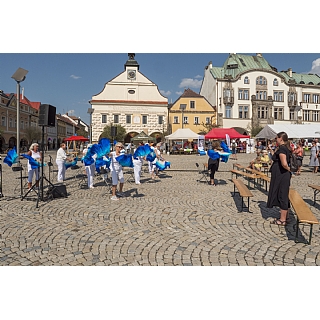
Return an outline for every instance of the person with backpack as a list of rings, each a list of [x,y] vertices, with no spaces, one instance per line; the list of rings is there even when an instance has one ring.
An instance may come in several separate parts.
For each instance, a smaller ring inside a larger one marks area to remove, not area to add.
[[[280,208],[280,218],[275,219],[270,223],[280,226],[286,226],[288,219],[288,210],[290,206],[289,201],[289,192],[291,176],[290,167],[289,165],[291,152],[287,134],[284,132],[278,132],[276,139],[277,143],[277,147],[272,157],[273,162],[271,168],[270,167],[271,177],[270,186],[268,196],[267,207],[272,209],[274,205]]]
[[[230,158],[231,159],[237,160],[237,156],[236,154],[237,148],[237,144],[235,140],[232,140],[231,144],[231,148],[232,154]]]

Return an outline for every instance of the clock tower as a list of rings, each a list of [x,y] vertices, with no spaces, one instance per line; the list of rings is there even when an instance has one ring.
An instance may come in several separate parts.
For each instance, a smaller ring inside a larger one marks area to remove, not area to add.
[[[130,80],[136,80],[136,73],[139,69],[139,65],[135,59],[135,53],[128,53],[128,59],[126,63],[125,64],[125,68],[127,75],[127,79]]]

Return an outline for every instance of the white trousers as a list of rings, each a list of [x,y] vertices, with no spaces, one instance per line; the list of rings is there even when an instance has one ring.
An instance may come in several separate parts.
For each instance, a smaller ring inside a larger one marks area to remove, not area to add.
[[[142,167],[142,162],[139,160],[133,160],[134,167],[134,171],[135,183],[140,183],[140,178]]]
[[[89,166],[85,166],[87,177],[87,181],[89,189],[91,187],[93,187],[93,182],[95,170],[95,163],[94,163]]]
[[[62,181],[65,180],[65,171],[66,173],[65,162],[62,160],[56,160],[56,163],[58,167],[58,172],[57,179],[58,181]]]

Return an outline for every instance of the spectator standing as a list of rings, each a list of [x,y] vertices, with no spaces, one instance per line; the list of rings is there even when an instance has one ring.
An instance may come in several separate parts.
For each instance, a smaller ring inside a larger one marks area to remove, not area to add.
[[[313,169],[312,173],[317,173],[318,169],[319,163],[318,157],[319,151],[316,145],[316,141],[314,140],[313,139],[311,148],[310,150],[311,152],[309,166],[313,167]]]

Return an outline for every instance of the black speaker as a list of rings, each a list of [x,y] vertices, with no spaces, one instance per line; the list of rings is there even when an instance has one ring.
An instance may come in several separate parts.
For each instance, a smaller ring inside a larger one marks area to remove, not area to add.
[[[117,135],[117,127],[113,126],[111,128],[111,136],[114,137]]]
[[[62,185],[64,184],[60,185],[55,185],[54,188],[51,186],[49,188],[48,194],[51,193],[52,193],[53,198],[66,197],[67,197],[67,194],[66,185]]]
[[[48,104],[41,104],[39,110],[39,116],[38,125],[40,126],[44,126],[55,127],[56,109],[57,108],[53,106]]]

